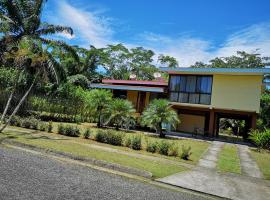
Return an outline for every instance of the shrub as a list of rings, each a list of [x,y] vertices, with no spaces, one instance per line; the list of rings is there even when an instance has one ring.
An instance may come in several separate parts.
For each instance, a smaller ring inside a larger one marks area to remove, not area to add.
[[[49,121],[48,126],[48,132],[51,133],[53,129],[53,126],[52,121]]]
[[[178,156],[179,152],[179,151],[178,147],[176,143],[172,143],[174,144],[171,144],[168,151],[168,155],[171,156],[176,156],[174,157]]]
[[[62,123],[58,125],[58,134],[64,135],[65,133],[65,127]]]
[[[22,127],[30,129],[31,127],[31,123],[32,125],[31,120],[30,118],[26,118],[22,120]]]
[[[159,149],[158,149],[160,154],[163,155],[168,155],[169,149],[171,145],[170,143],[164,140],[162,140],[159,144]]]
[[[80,135],[80,130],[76,125],[76,127],[68,125],[64,128],[64,135],[72,137],[79,137]]]
[[[111,131],[107,131],[106,138],[107,136],[107,143],[110,144],[117,146],[121,146],[123,141],[124,135],[122,133],[118,133],[110,130]]]
[[[21,127],[22,125],[22,120],[19,116],[16,116],[12,117],[12,118],[10,122],[10,125],[15,126]]]
[[[269,129],[264,130],[266,131],[260,132],[257,130],[253,130],[251,133],[250,138],[260,150],[262,148],[266,149],[270,149],[270,129]]]
[[[40,122],[39,125],[39,129],[40,131],[44,131],[48,130],[48,124],[44,122]]]
[[[29,120],[31,121],[31,128],[35,130],[38,130],[38,128],[40,121],[39,120],[32,117],[31,116]]]
[[[180,158],[184,160],[189,160],[191,153],[192,155],[191,151],[191,147],[189,146],[187,149],[183,144],[182,149],[182,151],[180,155]]]
[[[157,151],[158,147],[158,143],[155,141],[149,141],[151,142],[147,141],[147,144],[146,151],[153,153],[155,153]]]
[[[130,148],[131,146],[132,141],[132,137],[130,136],[128,136],[125,138],[124,145],[125,146]]]
[[[123,142],[124,136],[122,133],[120,133],[110,130],[105,131],[99,130],[98,131],[95,137],[96,141],[109,144],[117,146],[121,146]]]
[[[83,136],[85,139],[89,139],[89,138],[91,134],[91,130],[90,129],[86,129],[84,133],[83,132]]]
[[[137,135],[133,136],[133,137],[131,141],[131,148],[135,150],[141,150],[142,146],[142,139],[141,135]]]
[[[95,140],[102,143],[106,143],[106,138],[105,133],[106,135],[105,131],[101,130],[98,130],[95,136]]]

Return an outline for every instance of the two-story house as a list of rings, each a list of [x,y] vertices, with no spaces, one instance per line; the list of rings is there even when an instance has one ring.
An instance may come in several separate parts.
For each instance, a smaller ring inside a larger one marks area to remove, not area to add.
[[[161,70],[169,73],[169,83],[168,90],[170,102],[177,111],[181,122],[175,131],[188,132],[196,132],[212,136],[217,136],[219,129],[220,119],[225,118],[245,120],[245,127],[247,131],[252,128],[256,128],[256,119],[260,109],[260,99],[263,84],[264,74],[270,73],[270,69],[247,69],[225,68],[161,68]]]
[[[270,68],[247,69],[225,68],[161,68],[161,71],[169,73],[169,82],[159,81],[116,80],[103,80],[101,84],[91,84],[91,88],[98,88],[109,89],[113,91],[114,97],[123,98],[127,99],[132,102],[137,111],[138,115],[142,112],[152,99],[159,98],[168,98],[172,106],[178,113],[181,122],[175,130],[176,132],[195,133],[211,136],[218,136],[220,120],[222,118],[245,120],[245,129],[248,130],[256,127],[256,122],[257,116],[260,110],[260,98],[263,88],[263,80],[265,74],[270,74]]]

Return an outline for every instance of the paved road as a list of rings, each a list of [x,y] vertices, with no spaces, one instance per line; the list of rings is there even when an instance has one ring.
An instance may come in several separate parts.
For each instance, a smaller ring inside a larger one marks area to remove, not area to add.
[[[50,199],[97,199],[101,200],[110,199],[169,199],[203,199],[202,196],[197,196],[189,193],[179,192],[175,192],[171,190],[162,188],[145,183],[115,175],[84,167],[54,160],[43,156],[39,156],[0,146],[0,200],[18,199],[22,200],[27,199],[35,200]]]

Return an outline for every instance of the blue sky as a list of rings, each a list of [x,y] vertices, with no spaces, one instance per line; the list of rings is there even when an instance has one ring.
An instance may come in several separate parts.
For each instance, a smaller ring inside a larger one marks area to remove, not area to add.
[[[91,44],[97,47],[103,47],[110,44],[122,43],[130,47],[142,46],[153,50],[158,54],[167,54],[176,57],[181,66],[185,67],[190,65],[197,61],[201,61],[206,62],[218,56],[229,56],[235,54],[237,50],[244,50],[248,52],[255,52],[256,50],[264,56],[270,56],[270,0],[161,0],[71,0],[49,0],[45,7],[43,16],[44,20],[51,23],[71,26],[75,30],[75,34],[72,38],[64,34],[57,37],[63,39],[72,44],[87,47]]]

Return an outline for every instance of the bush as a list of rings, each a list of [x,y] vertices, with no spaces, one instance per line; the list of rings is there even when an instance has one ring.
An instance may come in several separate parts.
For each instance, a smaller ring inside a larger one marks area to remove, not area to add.
[[[39,125],[39,129],[40,131],[44,131],[48,130],[48,124],[44,122],[40,122]]]
[[[179,151],[178,147],[176,143],[172,143],[174,144],[171,144],[168,151],[168,155],[171,156],[176,156],[174,157],[178,156],[179,152]]]
[[[91,130],[90,129],[86,129],[84,133],[83,132],[83,136],[85,139],[89,139],[89,138],[91,134]]]
[[[50,134],[53,130],[53,126],[52,121],[49,121],[48,126],[48,131]]]
[[[58,125],[58,134],[64,135],[65,133],[65,127],[62,123]]]
[[[97,142],[106,143],[106,138],[105,133],[106,135],[105,131],[101,130],[98,130],[95,136],[95,139]]]
[[[137,135],[133,136],[133,137],[131,141],[131,148],[135,150],[141,150],[142,146],[142,139],[141,135]]]
[[[182,151],[180,157],[181,159],[185,160],[189,160],[191,153],[192,155],[191,150],[191,149],[190,145],[187,149],[183,144],[182,149]]]
[[[18,116],[13,116],[10,122],[11,127],[12,126],[16,126],[21,127],[22,125],[22,119]]]
[[[160,154],[163,155],[168,155],[169,149],[171,145],[170,143],[164,140],[162,140],[159,144],[159,149],[158,149]]]
[[[22,120],[22,127],[30,129],[31,127],[31,123],[32,125],[31,120],[30,118],[26,118]]]
[[[269,129],[264,130],[266,131],[260,132],[257,130],[253,130],[251,133],[250,138],[260,150],[262,148],[266,149],[270,149],[270,129]]]
[[[155,141],[150,141],[152,142],[147,141],[147,144],[146,151],[153,153],[155,153],[157,151],[158,147],[158,143]]]
[[[110,130],[105,131],[101,130],[98,130],[98,131],[95,137],[96,141],[103,143],[105,143],[117,146],[121,146],[123,142],[124,136],[122,133],[120,133]]]
[[[72,126],[68,125],[64,128],[64,135],[72,137],[79,137],[80,135],[80,129],[77,127]]]
[[[130,148],[131,146],[132,141],[132,137],[128,136],[125,138],[124,145],[125,146]]]
[[[30,118],[31,124],[31,128],[35,130],[38,130],[38,128],[40,121],[39,120],[32,117]]]

